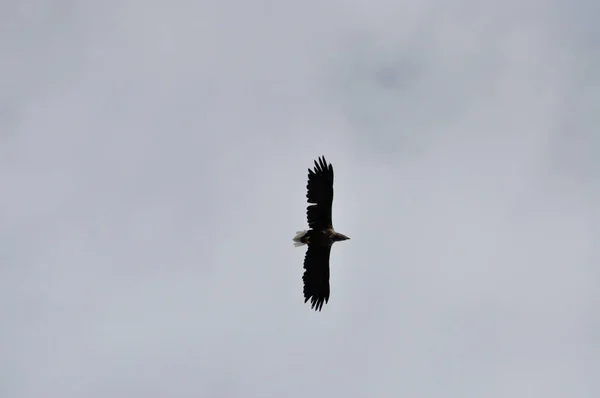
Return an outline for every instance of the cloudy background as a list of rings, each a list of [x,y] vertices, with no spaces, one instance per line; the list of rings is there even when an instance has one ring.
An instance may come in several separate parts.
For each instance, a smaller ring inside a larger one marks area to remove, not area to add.
[[[593,0],[476,2],[414,1],[152,1],[132,0],[93,2],[8,0],[0,4],[0,320],[0,395],[4,398],[137,397],[428,397],[593,398],[600,397],[600,247],[600,94],[599,5]],[[294,231],[305,228],[305,192],[307,168],[322,153],[336,167],[335,227],[352,238],[332,250],[332,298],[320,314],[302,302],[302,250],[292,247]]]

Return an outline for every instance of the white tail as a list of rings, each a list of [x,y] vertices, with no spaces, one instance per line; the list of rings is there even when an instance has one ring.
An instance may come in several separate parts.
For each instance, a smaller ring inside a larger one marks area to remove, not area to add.
[[[295,248],[306,244],[301,241],[301,240],[306,234],[308,231],[304,230],[306,231],[298,231],[297,230],[296,235],[293,239]]]

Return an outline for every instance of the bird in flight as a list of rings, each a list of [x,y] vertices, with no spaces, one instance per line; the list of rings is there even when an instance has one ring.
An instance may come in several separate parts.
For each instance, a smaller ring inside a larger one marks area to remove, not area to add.
[[[298,231],[293,239],[294,246],[298,247],[304,245],[308,246],[304,261],[304,270],[303,279],[305,304],[310,298],[312,310],[321,311],[323,304],[328,302],[330,295],[330,280],[329,261],[331,248],[334,242],[346,240],[350,238],[334,230],[332,220],[332,210],[334,174],[332,165],[327,163],[324,157],[319,157],[318,162],[314,161],[314,170],[308,169],[307,200],[309,204],[307,208],[307,219],[310,230]]]

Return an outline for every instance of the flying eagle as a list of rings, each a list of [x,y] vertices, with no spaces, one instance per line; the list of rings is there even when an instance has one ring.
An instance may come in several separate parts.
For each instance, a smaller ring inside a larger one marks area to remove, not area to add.
[[[332,210],[334,174],[332,165],[327,163],[324,157],[320,157],[318,163],[314,160],[314,170],[308,169],[307,197],[309,205],[307,209],[307,219],[310,230],[298,231],[293,240],[296,247],[304,245],[309,245],[304,260],[304,272],[303,279],[305,304],[310,298],[312,310],[321,311],[323,304],[328,302],[330,295],[329,277],[330,279],[329,262],[331,248],[334,242],[346,240],[350,238],[334,230],[332,220]]]

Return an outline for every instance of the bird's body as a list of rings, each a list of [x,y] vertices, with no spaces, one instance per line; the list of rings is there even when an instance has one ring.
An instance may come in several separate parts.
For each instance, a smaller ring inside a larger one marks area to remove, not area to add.
[[[334,177],[332,164],[327,164],[323,156],[315,164],[314,170],[309,169],[307,189],[307,199],[310,204],[307,208],[307,217],[310,230],[299,231],[293,239],[295,246],[309,245],[304,260],[305,271],[303,277],[305,302],[311,299],[311,308],[321,311],[323,304],[328,302],[330,295],[329,276],[329,260],[331,248],[334,242],[350,239],[348,237],[335,231],[333,227],[332,218],[333,186]]]

